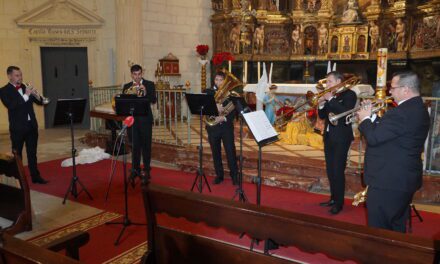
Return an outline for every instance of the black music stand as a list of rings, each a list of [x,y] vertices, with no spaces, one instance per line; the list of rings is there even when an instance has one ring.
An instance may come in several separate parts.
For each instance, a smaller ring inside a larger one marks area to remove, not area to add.
[[[148,114],[148,108],[149,100],[144,97],[131,97],[117,96],[115,99],[116,106],[115,111],[118,115],[133,116],[139,116]],[[118,245],[121,238],[125,230],[128,226],[133,225],[141,226],[147,224],[141,223],[137,223],[133,222],[129,219],[128,212],[128,189],[127,168],[127,164],[126,155],[123,155],[123,167],[124,189],[124,196],[125,210],[123,220],[120,222],[117,221],[113,222],[107,222],[106,225],[115,224],[119,224],[123,225],[122,229],[119,234],[114,244]],[[118,155],[125,138],[126,134],[126,129],[122,129],[119,135],[120,139],[118,150]],[[115,163],[113,166],[109,183],[106,196],[107,201],[109,191],[111,184],[112,179],[115,171]],[[142,180],[148,181],[148,179],[144,179]],[[124,146],[125,149],[125,143]]]
[[[246,123],[254,137],[259,149],[258,152],[258,168],[257,166],[258,176],[253,180],[256,184],[257,189],[257,193],[256,204],[259,206],[261,203],[261,195],[262,173],[262,147],[266,146],[275,142],[279,140],[278,134],[272,126],[264,112],[265,111],[260,110],[260,111],[242,114],[244,119],[245,119]],[[264,254],[269,254],[269,250],[278,248],[278,246],[275,242],[270,239],[266,239],[264,247]],[[254,243],[259,241],[252,239],[250,250],[253,250]]]
[[[202,140],[203,130],[203,115],[212,116],[218,116],[218,111],[216,103],[213,95],[201,94],[191,94],[187,93],[185,96],[189,107],[192,114],[200,116],[200,131],[199,154],[199,167],[196,173],[196,176],[192,185],[191,190],[192,192],[196,184],[198,189],[200,193],[202,193],[203,183],[203,179],[208,189],[210,193],[211,190],[208,182],[206,176],[203,171],[203,144]]]
[[[234,97],[230,97],[234,105],[235,109],[239,115],[240,125],[240,146],[239,150],[240,156],[239,158],[240,164],[238,176],[238,186],[234,195],[232,199],[235,199],[238,195],[238,200],[242,202],[247,202],[247,198],[244,192],[243,187],[243,118],[244,120],[243,114],[246,113],[251,112],[251,110],[248,106],[244,98],[236,96],[238,97],[232,96]]]
[[[76,199],[83,190],[92,201],[93,199],[91,195],[79,179],[77,175],[76,168],[76,151],[74,143],[74,123],[82,123],[83,118],[86,104],[86,99],[82,98],[78,98],[76,99],[58,99],[57,101],[55,114],[54,121],[54,126],[66,125],[69,124],[71,133],[71,144],[72,166],[72,178],[68,188],[66,192],[62,203],[65,204],[67,197],[69,193]],[[82,191],[78,192],[78,190],[77,183],[80,185]]]

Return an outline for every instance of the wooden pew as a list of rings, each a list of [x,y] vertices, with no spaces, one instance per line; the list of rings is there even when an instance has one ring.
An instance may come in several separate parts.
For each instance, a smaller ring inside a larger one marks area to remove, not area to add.
[[[15,234],[26,231],[32,230],[32,222],[31,207],[29,186],[25,175],[23,165],[21,159],[18,155],[0,154],[0,174],[3,178],[8,177],[18,180],[19,186],[13,186],[0,183],[0,216],[13,222],[14,223],[5,230],[11,234]]]
[[[351,260],[362,263],[439,263],[440,256],[439,252],[440,246],[439,241],[407,235],[386,230],[377,229],[319,217],[233,201],[215,197],[150,184],[143,187],[143,195],[148,225],[148,249],[143,258],[143,263],[289,263],[277,257],[263,255],[210,239],[157,225],[156,215],[161,212],[173,217],[182,217],[191,222],[204,223],[212,227],[221,227],[238,234],[244,232],[252,237],[261,240],[271,239],[281,245],[297,247],[301,250],[313,253],[322,253],[332,258],[343,260]]]
[[[89,241],[89,233],[78,231],[56,240],[47,245],[40,247],[26,241],[14,237],[6,232],[0,232],[0,264],[26,264],[30,263],[34,264],[38,263],[57,264],[73,264],[82,263],[78,261],[79,257],[79,248],[84,245]],[[65,249],[66,256],[59,254],[53,251],[61,251]]]

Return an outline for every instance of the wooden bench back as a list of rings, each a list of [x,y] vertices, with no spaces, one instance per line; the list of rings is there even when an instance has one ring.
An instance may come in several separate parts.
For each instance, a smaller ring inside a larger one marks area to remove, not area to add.
[[[242,203],[221,198],[210,196],[150,184],[144,187],[144,199],[148,223],[148,235],[149,247],[161,247],[154,244],[155,234],[157,232],[156,213],[165,213],[174,217],[182,217],[192,222],[202,222],[212,227],[221,227],[239,234],[244,232],[254,238],[262,240],[271,239],[281,245],[297,247],[304,251],[315,253],[323,253],[333,258],[344,260],[352,260],[363,263],[438,263],[440,242],[414,236],[347,223],[325,218],[297,213],[246,203]]]
[[[0,264],[35,264],[39,263],[62,264],[77,264],[82,263],[78,261],[65,256],[35,245],[31,243],[14,237],[6,233],[2,233],[4,234],[0,234]]]
[[[14,234],[31,230],[32,228],[31,206],[30,199],[30,192],[28,183],[25,174],[21,159],[18,155],[11,156],[4,154],[0,154],[0,175],[18,180],[20,186],[13,186],[0,183],[0,216],[14,222],[12,226],[6,229],[7,233]]]

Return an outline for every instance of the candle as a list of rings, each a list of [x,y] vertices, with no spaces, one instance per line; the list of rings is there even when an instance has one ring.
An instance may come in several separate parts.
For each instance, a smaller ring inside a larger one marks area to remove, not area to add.
[[[261,66],[259,60],[257,63],[257,73],[258,77],[257,75],[257,79],[258,81],[261,77],[261,71],[260,73]]]
[[[247,70],[248,62],[246,61],[244,61],[244,68],[243,79],[243,83],[247,83]]]
[[[232,70],[232,64],[230,60],[228,62],[228,71],[231,72]]]

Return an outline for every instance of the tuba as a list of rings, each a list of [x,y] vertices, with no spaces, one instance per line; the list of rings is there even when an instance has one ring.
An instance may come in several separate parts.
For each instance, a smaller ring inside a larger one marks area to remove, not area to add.
[[[233,74],[225,69],[220,70],[225,73],[225,78],[222,84],[219,88],[214,96],[214,98],[217,104],[222,104],[231,96],[237,97],[241,97],[241,93],[235,90],[236,89],[243,86],[243,83],[236,78]],[[223,111],[218,115],[223,115],[225,116],[234,110],[234,105],[231,100],[227,105],[223,107]],[[214,126],[218,124],[215,120],[215,116],[205,117],[205,123],[209,126]]]

